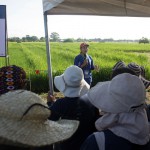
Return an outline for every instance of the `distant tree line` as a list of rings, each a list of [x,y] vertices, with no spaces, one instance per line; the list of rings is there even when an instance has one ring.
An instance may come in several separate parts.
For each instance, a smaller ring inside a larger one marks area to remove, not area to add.
[[[72,38],[60,39],[60,37],[58,33],[56,32],[52,32],[50,36],[49,40],[53,42],[130,42],[145,43],[143,44],[149,43],[149,39],[144,37],[140,38],[142,39],[137,40],[133,40],[125,39],[115,40],[112,38],[103,39],[99,38],[88,39],[82,38],[78,38],[76,39]],[[20,38],[18,37],[14,37],[8,38],[8,41],[13,42],[19,42],[17,43],[24,42],[43,42],[45,41],[45,37],[41,37],[39,38],[36,36],[25,35],[27,36],[25,37]]]
[[[14,37],[8,38],[8,41],[13,42],[18,42],[16,43],[25,42],[44,42],[45,41],[45,37],[41,37],[39,38],[36,36],[25,35],[27,36],[25,37],[20,38],[18,37]]]
[[[142,37],[139,41],[139,43],[145,43],[143,44],[149,43],[149,42],[148,38]]]

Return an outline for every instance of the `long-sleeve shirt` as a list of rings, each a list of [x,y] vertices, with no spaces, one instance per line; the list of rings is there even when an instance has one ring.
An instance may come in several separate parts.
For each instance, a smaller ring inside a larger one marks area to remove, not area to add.
[[[94,66],[92,57],[86,54],[86,56],[85,56],[81,54],[80,54],[76,56],[74,60],[74,65],[75,65],[81,68],[83,71],[85,81],[90,85],[91,85],[92,79],[92,75],[91,70],[94,70]],[[81,66],[86,58],[87,62],[88,61],[87,65],[82,68],[81,67]]]
[[[83,145],[82,145],[80,150],[149,150],[150,148],[150,142],[145,145],[140,145],[134,144],[127,140],[114,134],[114,133],[107,129],[108,130],[105,130],[101,132],[95,132],[95,133],[90,135],[84,142]]]
[[[48,104],[50,107],[51,113],[51,117],[50,115],[49,119],[55,121],[61,118],[62,119],[79,120],[80,122],[78,129],[74,135],[69,139],[65,141],[60,143],[61,150],[79,150],[81,145],[86,138],[92,133],[95,131],[96,131],[95,126],[95,121],[98,117],[98,111],[92,104],[87,101],[81,99],[77,97],[73,98],[70,98],[66,97],[61,99],[55,100],[57,101],[52,104],[48,103]]]

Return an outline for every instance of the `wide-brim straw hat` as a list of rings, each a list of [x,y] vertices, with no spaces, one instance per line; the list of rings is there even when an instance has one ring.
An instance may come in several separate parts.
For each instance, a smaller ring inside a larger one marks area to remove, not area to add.
[[[89,84],[84,80],[84,77],[82,69],[77,66],[73,65],[73,66],[68,67],[62,75],[58,76],[57,75],[54,79],[54,83],[57,89],[63,93],[65,95],[63,96],[70,97],[79,97],[87,93],[90,88]]]
[[[96,107],[100,109],[105,112],[112,113],[116,113],[131,112],[136,111],[139,109],[143,108],[145,104],[145,98],[146,96],[144,84],[142,82],[137,76],[126,73],[125,73],[118,75],[111,80],[112,81],[101,82],[89,90],[88,95],[90,102]]]
[[[20,145],[27,146],[36,147],[48,145],[67,139],[72,136],[77,129],[78,127],[79,122],[78,121],[68,120],[60,120],[56,122],[48,120],[49,115],[50,116],[51,112],[48,108],[45,102],[37,95],[31,92],[23,90],[16,90],[18,91],[9,92],[0,96],[0,144]]]

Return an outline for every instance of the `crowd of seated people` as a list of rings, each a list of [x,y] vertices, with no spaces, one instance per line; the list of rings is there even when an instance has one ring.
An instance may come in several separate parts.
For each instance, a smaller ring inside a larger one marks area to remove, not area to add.
[[[0,68],[0,81],[1,85],[0,90],[0,149],[4,150],[8,149],[25,150],[31,149],[36,150],[115,150],[150,150],[150,125],[148,117],[150,117],[146,111],[149,112],[145,102],[146,96],[146,89],[150,85],[149,81],[145,79],[145,68],[133,63],[126,65],[123,61],[119,61],[114,66],[112,70],[111,81],[99,82],[93,87],[91,89],[84,79],[84,75],[82,69],[74,65],[67,68],[66,69],[63,74],[54,78],[54,83],[56,88],[63,93],[64,97],[60,99],[55,99],[54,95],[48,95],[47,103],[39,96],[32,92],[23,89],[26,87],[26,73],[22,68],[14,65]]]

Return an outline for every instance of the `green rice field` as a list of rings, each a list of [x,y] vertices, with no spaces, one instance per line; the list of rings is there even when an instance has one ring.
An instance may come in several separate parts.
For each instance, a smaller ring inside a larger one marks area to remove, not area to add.
[[[145,67],[146,69],[146,76],[150,81],[150,64],[149,66],[150,58],[150,44],[127,43],[90,43],[89,51],[89,55],[91,55],[94,61],[94,63],[100,66],[100,71],[98,72],[93,71],[93,85],[100,81],[105,81],[110,79],[111,72],[112,68],[117,61],[122,60],[127,64],[131,62],[134,62]],[[44,42],[32,42],[30,43],[24,42],[20,43],[8,43],[9,59],[10,65],[17,65],[23,67],[27,73],[27,77],[31,80],[31,90],[38,93],[44,92],[48,92],[48,79],[47,66],[46,47]],[[51,50],[52,68],[53,77],[62,74],[66,68],[74,63],[74,57],[80,53],[79,47],[80,43],[56,43],[50,43]],[[5,66],[5,58],[0,57],[0,67]]]

